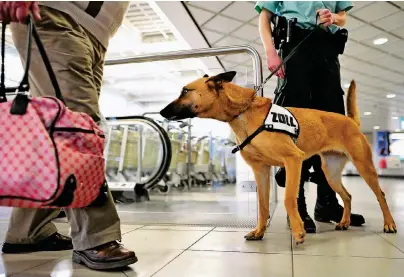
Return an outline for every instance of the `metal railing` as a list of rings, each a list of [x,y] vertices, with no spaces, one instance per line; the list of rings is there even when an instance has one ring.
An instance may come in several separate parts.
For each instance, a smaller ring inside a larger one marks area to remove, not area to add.
[[[257,86],[261,84],[263,80],[262,71],[262,62],[259,54],[256,49],[248,45],[241,45],[237,46],[228,46],[213,48],[207,48],[166,52],[160,53],[153,53],[126,58],[111,59],[106,61],[104,65],[116,65],[136,63],[140,63],[175,60],[195,58],[210,57],[218,56],[222,55],[247,54],[251,57],[253,66],[254,75],[254,85]],[[277,186],[274,178],[275,168],[274,166],[271,173],[271,197],[273,202],[277,202]],[[263,92],[262,89],[257,92],[258,96],[263,96]]]

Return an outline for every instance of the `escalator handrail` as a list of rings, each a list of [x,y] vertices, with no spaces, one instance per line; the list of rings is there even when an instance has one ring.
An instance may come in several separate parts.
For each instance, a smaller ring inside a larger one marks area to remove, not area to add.
[[[144,188],[145,189],[151,189],[155,187],[158,183],[165,175],[169,169],[172,157],[171,141],[166,131],[158,124],[151,118],[143,116],[124,116],[122,117],[106,117],[106,121],[119,120],[132,120],[139,121],[146,124],[150,126],[157,132],[162,143],[163,149],[163,153],[160,165],[158,165],[158,169],[154,173],[145,183],[136,183],[135,190]]]

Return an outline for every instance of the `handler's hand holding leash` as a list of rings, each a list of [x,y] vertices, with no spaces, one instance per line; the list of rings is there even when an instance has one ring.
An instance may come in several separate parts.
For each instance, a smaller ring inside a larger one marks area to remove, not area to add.
[[[318,11],[317,9],[318,22],[319,24],[323,24],[324,27],[327,27],[335,23],[335,18],[333,13],[328,9],[319,9]]]

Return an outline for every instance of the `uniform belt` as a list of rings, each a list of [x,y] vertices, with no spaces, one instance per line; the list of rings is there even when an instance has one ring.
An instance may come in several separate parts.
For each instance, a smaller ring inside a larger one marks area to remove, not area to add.
[[[320,42],[324,43],[324,41],[332,40],[335,35],[320,28],[315,28],[314,32],[307,41],[307,43],[305,44]],[[304,38],[311,32],[314,30],[312,29],[303,29],[299,27],[295,26],[292,31],[292,41],[295,45],[296,44]]]
[[[326,31],[320,28],[316,28],[315,30],[311,29],[303,29],[295,26],[292,31],[291,41],[284,45],[289,49],[295,47],[302,40],[308,36],[312,32],[313,32],[302,47],[302,49],[306,49],[315,50],[316,52],[327,53],[333,55],[338,53],[338,49],[336,43],[336,35],[332,33]]]

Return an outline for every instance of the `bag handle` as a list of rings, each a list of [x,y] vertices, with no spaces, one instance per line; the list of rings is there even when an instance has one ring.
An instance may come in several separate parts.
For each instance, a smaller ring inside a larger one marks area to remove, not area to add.
[[[15,88],[17,96],[15,100],[22,99],[22,97],[17,97],[20,95],[25,95],[24,92],[29,92],[29,71],[31,62],[32,42],[32,37],[33,37],[38,48],[40,55],[41,56],[53,87],[54,88],[56,97],[66,105],[59,86],[57,79],[45,50],[34,23],[31,15],[29,15],[27,19],[28,26],[27,35],[27,49],[26,62],[24,74],[19,86]],[[5,88],[4,75],[4,69],[5,35],[5,25],[3,22],[2,31],[2,63],[0,95],[0,100],[5,97],[5,92],[10,90],[10,88]]]
[[[55,74],[53,70],[47,54],[38,33],[31,15],[29,15],[28,20],[28,39],[27,56],[26,67],[23,79],[20,84],[19,89],[24,89],[27,85],[29,89],[29,72],[31,56],[32,49],[31,48],[32,34],[47,71],[51,82],[55,92],[56,97],[65,104],[66,104],[63,97]]]
[[[0,93],[0,103],[7,102],[6,94],[5,81],[5,38],[6,28],[6,24],[2,23],[2,29],[1,48],[1,74]]]

